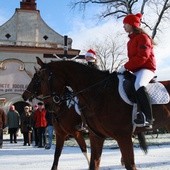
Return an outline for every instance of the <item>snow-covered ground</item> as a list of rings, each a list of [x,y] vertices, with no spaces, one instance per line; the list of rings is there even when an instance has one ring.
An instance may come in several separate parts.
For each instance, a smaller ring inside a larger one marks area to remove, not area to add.
[[[19,140],[17,144],[10,144],[9,141],[4,141],[3,149],[0,149],[0,170],[50,170],[53,161],[53,157],[55,149],[54,144],[50,150],[46,150],[43,148],[36,148],[33,146],[23,146],[23,141]],[[138,169],[141,170],[170,170],[170,145],[160,145],[158,146],[150,146],[148,154],[146,156],[139,148],[135,148],[135,161]],[[65,146],[61,155],[59,163],[59,170],[88,170],[88,165],[86,160],[78,147],[71,147]],[[101,160],[101,170],[121,170],[125,169],[120,165],[120,157],[121,157],[119,149],[103,149],[103,152]]]

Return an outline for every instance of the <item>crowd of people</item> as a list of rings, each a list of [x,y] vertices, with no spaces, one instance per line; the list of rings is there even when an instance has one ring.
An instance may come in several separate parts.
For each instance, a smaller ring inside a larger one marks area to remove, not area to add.
[[[52,145],[53,135],[54,130],[52,120],[53,119],[52,114],[47,110],[45,108],[44,103],[40,102],[33,106],[27,105],[24,108],[24,109],[23,113],[20,113],[16,110],[14,105],[11,105],[6,115],[2,108],[1,110],[0,108],[0,148],[2,148],[3,140],[3,129],[8,126],[8,132],[10,136],[10,143],[17,143],[17,136],[19,129],[23,135],[23,145],[26,146],[26,145],[30,146],[33,142],[34,140],[34,145],[39,148],[41,148],[50,149]],[[86,52],[85,57],[85,59],[89,67],[93,67],[97,69],[97,65],[96,54],[94,50],[90,49]],[[86,126],[83,122],[82,124],[77,126],[77,130],[86,132],[87,131]]]
[[[48,112],[45,108],[44,104],[41,102],[33,106],[27,105],[24,108],[24,112],[19,114],[14,105],[9,106],[9,110],[6,114],[2,108],[0,110],[0,148],[2,148],[3,142],[3,129],[8,126],[8,131],[10,143],[17,143],[17,136],[19,129],[23,135],[23,146],[29,145],[35,145],[35,147],[41,148],[50,149],[52,145],[53,136],[54,128],[53,130],[52,118],[53,120],[52,114]]]

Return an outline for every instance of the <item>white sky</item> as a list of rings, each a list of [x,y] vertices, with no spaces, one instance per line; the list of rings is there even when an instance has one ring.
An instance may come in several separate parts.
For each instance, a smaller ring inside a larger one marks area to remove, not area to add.
[[[95,8],[90,6],[86,9],[86,13],[84,13],[84,17],[80,11],[70,11],[70,7],[68,5],[68,0],[56,1],[55,0],[45,1],[37,0],[37,7],[40,11],[42,17],[47,24],[57,32],[63,35],[67,35],[73,39],[73,44],[72,48],[79,49],[84,53],[84,50],[87,49],[90,42],[98,41],[102,41],[107,36],[115,36],[118,30],[124,32],[122,22],[118,22],[111,18],[107,20],[99,22],[92,14],[93,10],[94,11],[100,10],[100,8]],[[156,75],[158,76],[158,80],[170,80],[170,49],[170,28],[169,30],[170,23],[167,23],[165,28],[160,35],[157,41],[157,46],[155,46],[155,53],[157,61],[157,70]],[[4,1],[0,1],[0,25],[10,19],[15,11],[14,9],[19,7],[19,0],[6,0]]]

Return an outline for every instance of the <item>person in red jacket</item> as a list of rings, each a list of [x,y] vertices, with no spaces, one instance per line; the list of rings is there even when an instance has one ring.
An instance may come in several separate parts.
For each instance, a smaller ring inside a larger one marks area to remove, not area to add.
[[[94,50],[90,49],[85,53],[85,59],[87,63],[88,66],[98,69],[97,62],[96,52]]]
[[[135,74],[136,78],[134,86],[135,86],[136,96],[138,106],[140,110],[141,111],[137,114],[137,118],[133,121],[135,122],[137,126],[152,126],[153,123],[152,108],[148,94],[145,87],[155,75],[156,66],[155,55],[154,57],[153,46],[153,41],[148,34],[144,32],[140,26],[141,22],[142,14],[139,13],[135,15],[134,14],[130,14],[125,17],[123,21],[125,31],[127,32],[130,39],[127,44],[128,58],[129,60],[117,71],[119,72],[123,72],[127,70],[132,72]]]
[[[89,49],[85,54],[85,59],[87,63],[88,66],[92,68],[99,69],[97,65],[97,60],[96,53],[93,49]],[[88,133],[88,129],[86,127],[88,126],[82,122],[82,124],[77,125],[76,128],[78,131],[82,131],[86,133]]]
[[[37,128],[38,134],[38,143],[39,141],[38,146],[40,148],[45,147],[46,143],[46,138],[45,133],[47,124],[46,117],[46,111],[44,107],[44,104],[41,102],[38,103],[38,108],[35,112],[34,115],[35,127]]]

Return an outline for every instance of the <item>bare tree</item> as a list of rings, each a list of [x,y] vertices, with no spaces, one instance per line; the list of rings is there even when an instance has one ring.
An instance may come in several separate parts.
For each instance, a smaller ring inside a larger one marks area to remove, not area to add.
[[[145,27],[149,28],[152,33],[152,38],[154,39],[157,34],[157,31],[160,30],[160,25],[165,22],[168,21],[169,21],[170,7],[170,0],[72,0],[71,4],[72,8],[74,8],[79,7],[79,8],[82,12],[85,11],[88,4],[92,4],[100,6],[102,6],[103,11],[99,14],[99,18],[104,18],[112,16],[113,18],[113,16],[118,19],[124,17],[125,15],[139,12],[143,14],[145,17],[145,12],[146,8],[150,8],[155,15],[153,23],[155,24],[151,25],[150,26],[150,21],[145,20],[141,23],[146,26]]]
[[[88,48],[93,48],[96,52],[98,64],[101,70],[108,70],[111,72],[118,69],[118,67],[124,63],[127,59],[125,52],[125,42],[121,41],[123,38],[121,40],[121,36],[124,36],[120,33],[119,33],[114,36],[115,37],[111,36],[106,36],[106,38],[100,42],[99,41],[95,42],[97,41],[92,42]]]
[[[159,33],[163,32],[163,30],[161,26],[165,25],[168,21],[170,24],[170,0],[72,0],[71,6],[74,9],[78,7],[84,13],[89,4],[96,6],[101,6],[102,10],[98,16],[99,19],[104,19],[109,17],[113,17],[117,19],[118,20],[124,17],[128,14],[137,13],[142,13],[143,15],[142,25],[148,30],[150,31],[149,35],[150,34],[153,40],[156,37],[158,37]],[[105,70],[109,68],[110,71],[116,70],[118,67],[124,63],[126,59],[124,53],[124,48],[119,44],[115,42],[116,38],[115,38],[111,40],[106,39],[104,43],[100,43],[96,42],[93,44],[93,48],[95,47],[98,57],[100,61],[100,65],[103,70]],[[150,13],[147,12],[150,11]]]

